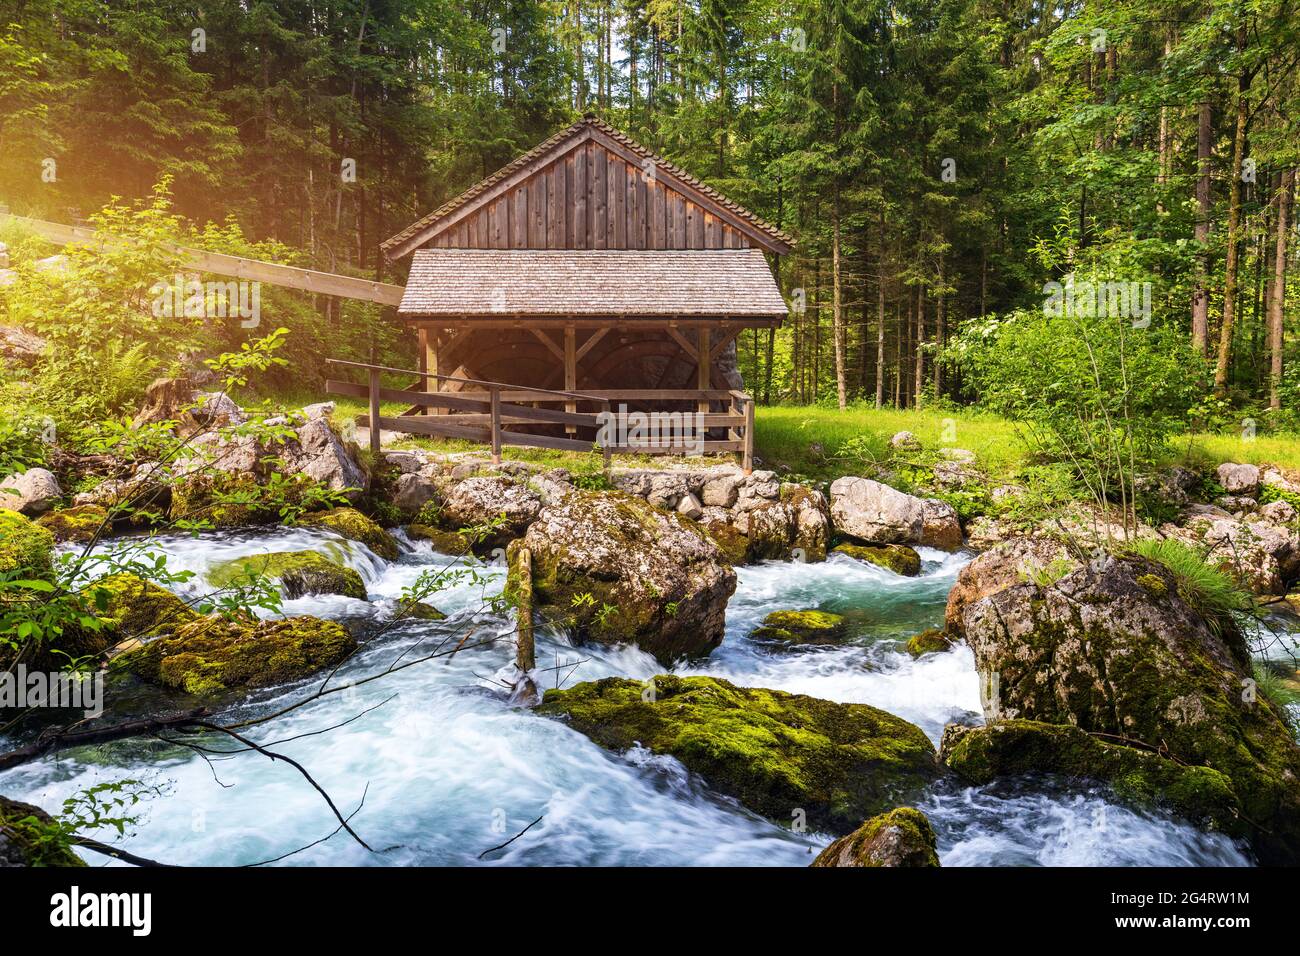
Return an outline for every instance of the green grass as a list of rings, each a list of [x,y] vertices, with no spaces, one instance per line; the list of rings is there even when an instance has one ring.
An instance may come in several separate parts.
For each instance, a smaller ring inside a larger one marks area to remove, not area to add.
[[[1206,562],[1205,557],[1195,549],[1174,539],[1143,539],[1131,542],[1128,546],[1129,551],[1165,567],[1174,577],[1179,595],[1208,623],[1217,630],[1223,629],[1238,616],[1251,613],[1256,606],[1252,595],[1238,584],[1229,573]]]
[[[761,406],[756,409],[756,454],[765,468],[787,468],[791,474],[820,480],[869,471],[870,460],[887,461],[889,437],[900,431],[911,431],[927,449],[957,447],[971,450],[993,484],[1010,479],[1028,462],[1029,452],[1016,426],[1010,421],[976,409],[946,410],[935,409],[905,410],[854,406],[842,412],[829,407]],[[1206,472],[1225,461],[1275,465],[1300,471],[1300,437],[1285,435],[1260,435],[1248,442],[1236,434],[1196,433],[1177,438],[1171,445],[1166,464],[1185,464]],[[337,407],[333,419],[338,428],[367,411],[364,400],[305,393],[278,397],[283,403],[302,405],[332,397]],[[511,459],[561,467],[581,467],[588,455],[539,449],[510,448]],[[465,440],[411,437],[400,441],[395,448],[424,448],[442,453],[487,452],[484,446]],[[650,456],[615,456],[619,466],[647,466],[657,460]],[[406,407],[400,403],[383,402],[382,414],[396,416]]]
[[[1008,476],[1024,461],[1027,451],[1015,426],[1007,420],[978,411],[916,410],[876,409],[872,407],[851,407],[843,412],[835,408],[780,406],[756,409],[756,453],[766,467],[783,466],[798,474],[814,478],[827,478],[858,472],[872,458],[883,462],[889,458],[888,438],[900,431],[911,431],[926,448],[957,447],[974,452],[981,467],[994,477]]]
[[[1271,464],[1290,470],[1300,470],[1300,438],[1293,435],[1259,435],[1251,440],[1245,440],[1238,434],[1221,434],[1197,433],[1177,440],[1174,444],[1180,454],[1191,445],[1193,459],[1214,466],[1227,461],[1260,465]]]

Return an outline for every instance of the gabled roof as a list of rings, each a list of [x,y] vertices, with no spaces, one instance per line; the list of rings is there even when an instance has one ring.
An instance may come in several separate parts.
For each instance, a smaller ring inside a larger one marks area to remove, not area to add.
[[[416,250],[399,313],[410,318],[437,316],[547,316],[749,318],[782,319],[788,311],[760,249],[682,250],[494,250],[433,248]]]
[[[499,170],[383,242],[380,247],[390,261],[404,256],[476,209],[495,199],[533,171],[548,165],[585,142],[595,140],[615,152],[629,153],[641,162],[648,160],[652,163],[657,177],[753,238],[760,245],[777,254],[787,254],[795,244],[792,237],[593,115],[589,115],[552,136]]]

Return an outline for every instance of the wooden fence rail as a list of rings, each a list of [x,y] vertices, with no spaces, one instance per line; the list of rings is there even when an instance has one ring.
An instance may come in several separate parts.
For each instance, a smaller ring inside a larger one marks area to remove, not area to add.
[[[747,474],[753,467],[754,400],[742,391],[717,389],[641,390],[632,389],[569,391],[528,387],[334,359],[329,364],[365,371],[367,382],[327,380],[327,393],[366,400],[369,413],[358,419],[369,427],[371,451],[379,454],[381,430],[440,437],[460,438],[489,445],[494,463],[500,463],[502,445],[570,451],[600,451],[608,471],[612,453],[667,454],[724,452],[737,453]],[[682,426],[680,433],[639,438],[623,443],[600,440],[610,424],[620,421],[612,408],[615,401],[699,403],[701,407],[718,403],[726,409],[719,412],[652,412]],[[456,384],[462,390],[450,392],[383,387],[380,380],[383,373]],[[518,431],[509,426],[564,425],[569,437]],[[412,407],[399,416],[383,416],[380,405],[383,401],[409,403]],[[709,439],[695,429],[726,429],[726,438]],[[578,428],[594,430],[596,441],[572,437]],[[592,411],[576,411],[578,404],[596,406]],[[540,407],[550,404],[563,408]]]

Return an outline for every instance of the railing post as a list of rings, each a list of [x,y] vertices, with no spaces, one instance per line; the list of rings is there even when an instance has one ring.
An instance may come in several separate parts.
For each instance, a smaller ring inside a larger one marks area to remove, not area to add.
[[[493,385],[489,390],[490,394],[490,437],[492,461],[493,465],[501,465],[501,455],[500,388]]]
[[[368,371],[368,393],[370,428],[370,451],[377,460],[381,449],[380,411],[380,372],[373,368]]]
[[[612,420],[611,403],[607,398],[603,403],[604,420],[606,431],[606,440],[602,441],[603,465],[604,475],[607,481],[611,478],[612,456],[612,443],[608,440],[609,436],[614,430]]]
[[[744,472],[747,476],[752,472],[753,462],[755,409],[755,399],[750,395],[745,403],[745,427],[742,466]]]

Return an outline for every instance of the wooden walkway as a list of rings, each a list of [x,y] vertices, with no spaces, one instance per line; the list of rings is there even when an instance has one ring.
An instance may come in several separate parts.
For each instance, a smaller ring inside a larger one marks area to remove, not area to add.
[[[404,290],[403,286],[206,251],[185,247],[175,247],[185,258],[188,266],[198,271],[290,288],[313,293],[396,306],[400,304]],[[92,245],[115,241],[103,237],[93,229],[10,215],[2,218],[11,219],[40,235],[60,243]]]

